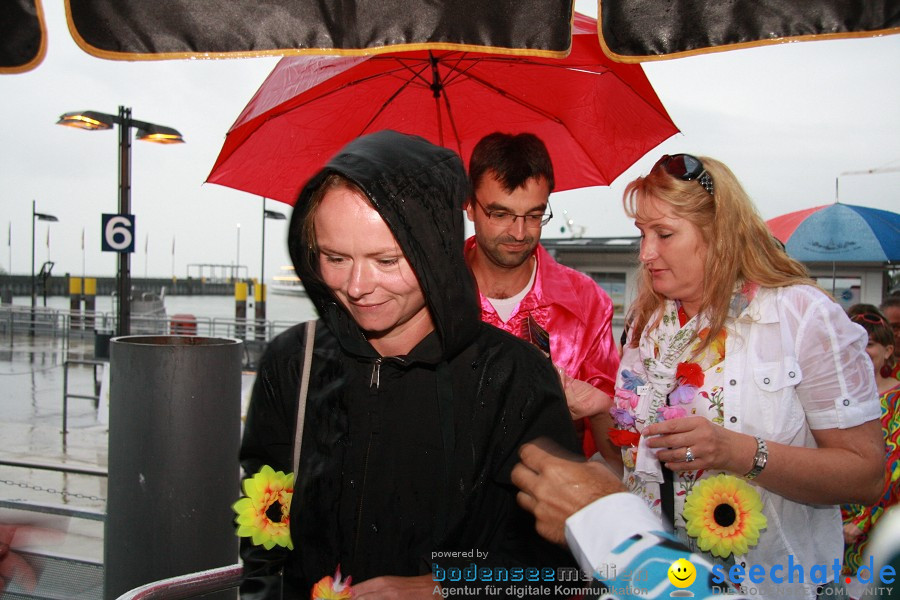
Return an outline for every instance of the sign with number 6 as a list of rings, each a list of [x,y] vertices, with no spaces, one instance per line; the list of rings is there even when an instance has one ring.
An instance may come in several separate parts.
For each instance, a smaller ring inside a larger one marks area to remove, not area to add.
[[[130,214],[102,214],[102,251],[124,253],[134,253],[135,227],[135,216]]]

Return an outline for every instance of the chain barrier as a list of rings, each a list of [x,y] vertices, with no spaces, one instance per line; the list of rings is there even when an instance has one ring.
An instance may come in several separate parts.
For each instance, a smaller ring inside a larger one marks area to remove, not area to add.
[[[27,483],[25,482],[17,482],[9,480],[0,480],[0,484],[47,493],[55,495],[67,496],[67,497],[93,501],[106,502],[105,498],[95,496],[76,493],[63,490],[57,490],[53,488],[45,488],[41,486]]]

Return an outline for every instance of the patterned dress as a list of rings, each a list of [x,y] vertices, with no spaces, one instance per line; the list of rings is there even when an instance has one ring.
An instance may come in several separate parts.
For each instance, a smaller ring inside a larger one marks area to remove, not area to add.
[[[885,392],[880,398],[882,413],[881,426],[885,441],[887,458],[885,482],[882,496],[878,503],[869,507],[858,505],[844,505],[841,510],[844,524],[855,524],[863,533],[850,545],[845,547],[843,573],[849,575],[855,574],[863,562],[870,530],[887,508],[900,502],[900,384]]]

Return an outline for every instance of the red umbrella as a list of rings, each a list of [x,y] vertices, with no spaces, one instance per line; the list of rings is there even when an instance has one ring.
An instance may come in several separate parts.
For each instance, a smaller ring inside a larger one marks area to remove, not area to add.
[[[639,65],[614,63],[600,50],[595,19],[575,14],[571,55],[564,59],[543,58],[454,51],[400,52],[363,57],[293,56],[281,60],[231,128],[207,181],[293,204],[303,184],[345,143],[363,134],[386,128],[416,134],[457,151],[467,163],[472,148],[483,136],[494,131],[535,133],[547,143],[554,165],[557,190],[609,184],[641,156],[678,131]]]

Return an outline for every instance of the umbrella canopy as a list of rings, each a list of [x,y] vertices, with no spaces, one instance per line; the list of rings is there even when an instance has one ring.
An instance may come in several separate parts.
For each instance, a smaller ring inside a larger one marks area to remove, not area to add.
[[[795,259],[804,262],[891,262],[900,261],[900,214],[892,212],[860,206],[839,203],[835,203],[790,213],[768,220],[767,224],[771,232],[784,243],[788,254]]]
[[[231,128],[208,181],[293,204],[303,184],[344,144],[361,135],[386,128],[421,136],[458,152],[466,163],[476,142],[495,130],[509,133],[532,132],[545,140],[553,160],[557,190],[609,184],[642,155],[678,131],[639,65],[614,63],[604,55],[598,43],[595,20],[576,13],[571,54],[563,59],[451,51],[400,52],[364,57],[293,56],[281,60]]]

